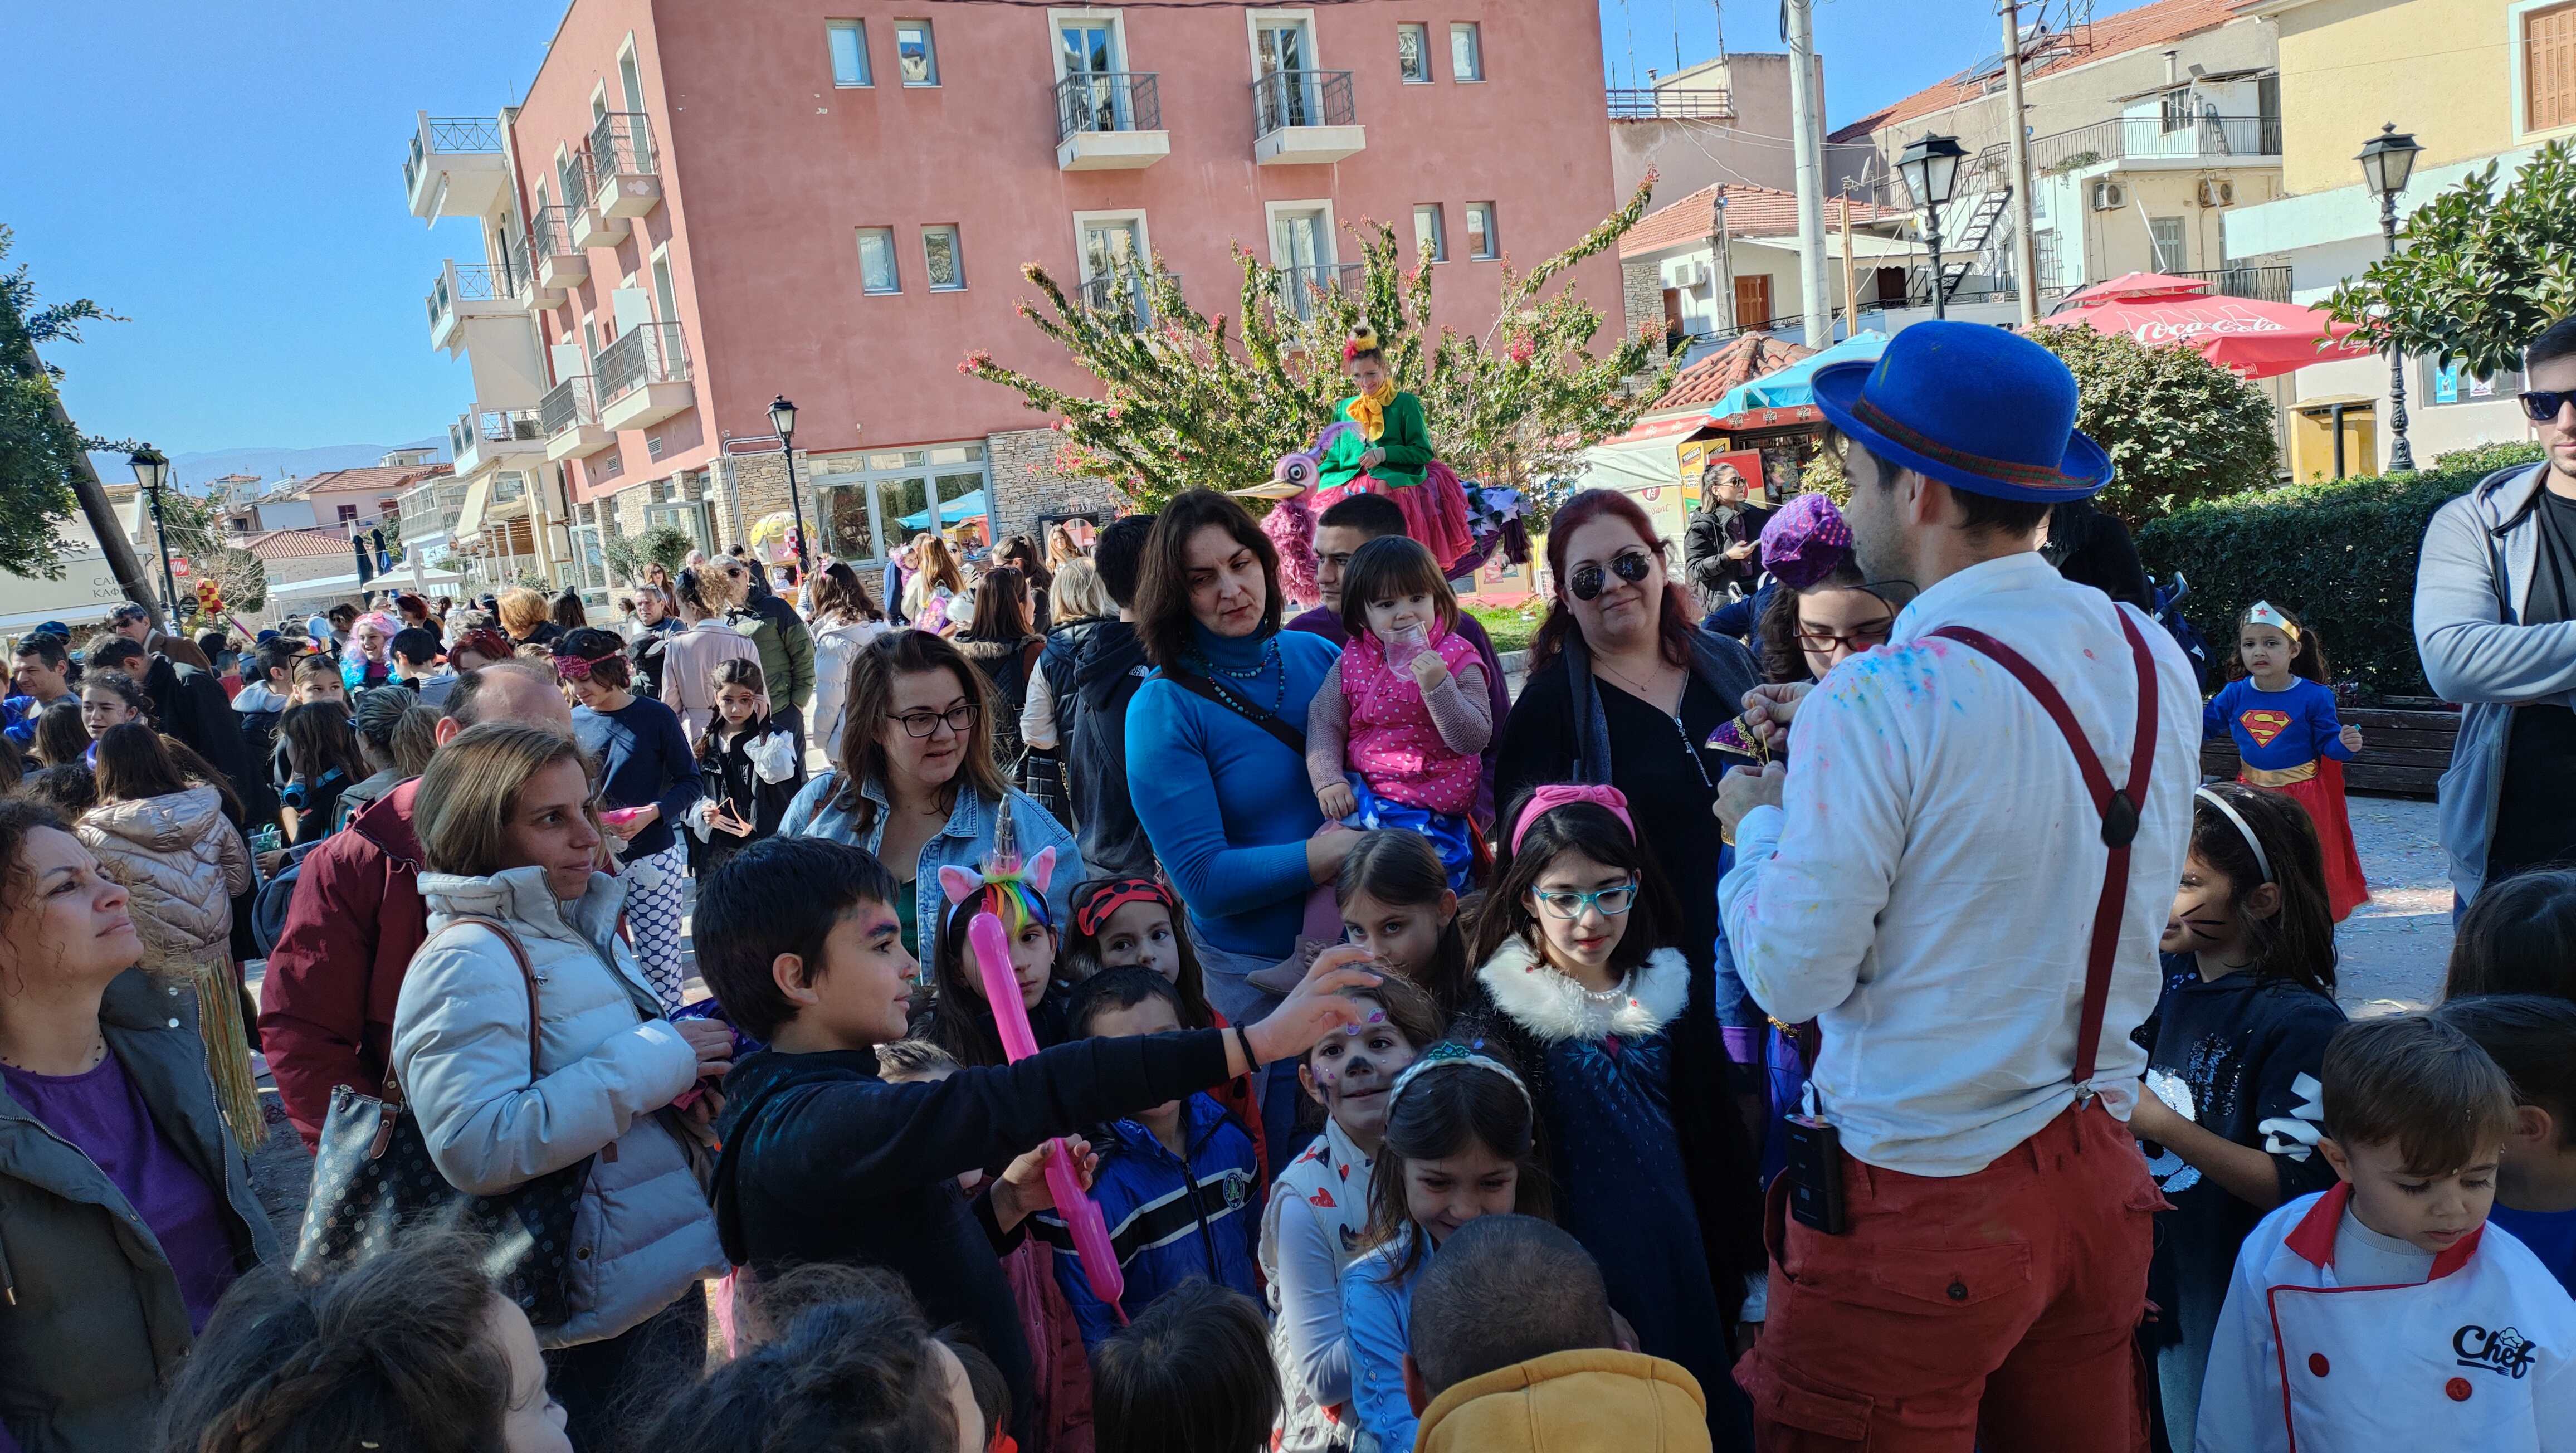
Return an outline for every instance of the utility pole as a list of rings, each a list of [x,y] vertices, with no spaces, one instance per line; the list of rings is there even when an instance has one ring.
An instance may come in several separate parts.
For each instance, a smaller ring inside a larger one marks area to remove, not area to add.
[[[1843,279],[1843,293],[1847,336],[1857,333],[1857,304],[1848,190],[1838,197],[1838,211],[1841,240],[1841,255]]]
[[[1712,209],[1712,320],[1723,317],[1723,323],[1714,325],[1721,331],[1732,332],[1740,324],[1736,314],[1731,259],[1731,243],[1724,186],[1720,184],[1714,189]]]
[[[2024,108],[2018,11],[2019,0],[2001,0],[2004,70],[2007,82],[2009,164],[2011,171],[2014,261],[2018,277],[2019,323],[2027,330],[2038,322],[2036,264],[2028,128]]]
[[[1812,26],[1812,0],[1782,0],[1782,19],[1790,57],[1790,84],[1804,340],[1808,347],[1821,349],[1831,343],[1831,312],[1827,289],[1820,157],[1818,148],[1817,89]]]

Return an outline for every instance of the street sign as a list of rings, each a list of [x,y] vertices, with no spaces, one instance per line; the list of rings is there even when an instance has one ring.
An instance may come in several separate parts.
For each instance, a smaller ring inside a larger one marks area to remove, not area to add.
[[[183,577],[190,574],[190,564],[185,556],[173,555],[170,559],[170,569],[174,575]]]

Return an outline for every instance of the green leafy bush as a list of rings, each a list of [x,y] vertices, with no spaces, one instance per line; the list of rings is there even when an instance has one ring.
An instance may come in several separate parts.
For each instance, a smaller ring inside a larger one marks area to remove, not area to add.
[[[2536,444],[2500,444],[2444,455],[2428,470],[2410,474],[2360,477],[2242,493],[2189,505],[2144,526],[2135,537],[2143,562],[2161,579],[2179,570],[2192,586],[2184,612],[2208,637],[2215,663],[2233,652],[2235,617],[2259,598],[2287,607],[2321,632],[2337,679],[2355,681],[2368,698],[2429,695],[2412,634],[2412,598],[2421,537],[2434,512],[2495,469],[2539,460]]]
[[[2043,325],[2028,335],[2068,364],[2079,385],[2078,428],[2106,449],[2115,468],[2114,477],[2095,502],[2133,527],[2187,504],[2263,487],[2272,481],[2276,454],[2274,405],[2266,393],[2186,346],[2145,347],[2126,333],[2105,333],[2086,323]]]

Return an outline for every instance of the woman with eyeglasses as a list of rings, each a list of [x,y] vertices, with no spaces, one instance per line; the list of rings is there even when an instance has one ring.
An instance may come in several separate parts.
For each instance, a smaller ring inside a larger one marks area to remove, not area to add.
[[[1046,897],[1056,922],[1066,922],[1071,890],[1088,876],[1074,837],[1034,799],[1008,785],[993,748],[994,692],[980,671],[946,639],[924,631],[893,631],[861,646],[850,664],[843,729],[833,771],[814,780],[792,801],[778,827],[779,837],[818,836],[859,847],[878,857],[903,886],[895,905],[903,931],[920,963],[933,963],[942,867],[979,870],[992,852],[997,821],[1007,800],[1017,849],[1025,861],[1052,847],[1057,858]]]
[[[1672,1112],[1683,1140],[1753,1174],[1747,1113],[1731,1113],[1736,1093],[1759,1096],[1753,1079],[1738,1084],[1716,1011],[1716,883],[1727,858],[1706,820],[1728,760],[1706,743],[1741,713],[1744,696],[1762,679],[1743,645],[1694,626],[1692,601],[1668,572],[1669,545],[1634,498],[1614,490],[1586,490],[1556,510],[1546,543],[1556,596],[1533,644],[1531,673],[1502,730],[1496,770],[1496,801],[1509,804],[1550,783],[1605,784],[1624,794],[1639,842],[1659,867],[1678,903],[1678,916],[1663,941],[1678,949],[1690,973],[1687,1007],[1670,1023]],[[1757,1205],[1733,1199],[1701,1206],[1720,1303],[1731,1316],[1764,1266]]]
[[[1849,656],[1886,644],[1898,606],[1865,586],[1864,576],[1853,560],[1849,530],[1831,501],[1819,493],[1791,500],[1764,530],[1761,540],[1763,566],[1773,579],[1756,633],[1764,679],[1772,684],[1816,681]]]
[[[1601,1268],[1610,1300],[1632,1324],[1640,1351],[1687,1367],[1707,1395],[1709,1429],[1717,1449],[1751,1448],[1750,1407],[1729,1376],[1731,1317],[1721,1308],[1720,1284],[1742,1294],[1739,1260],[1729,1232],[1753,1208],[1755,1180],[1749,1158],[1690,1130],[1674,1030],[1689,1019],[1690,971],[1673,938],[1681,919],[1672,891],[1636,831],[1632,801],[1613,786],[1545,785],[1510,803],[1511,862],[1478,915],[1471,950],[1474,1007],[1462,1011],[1452,1037],[1500,1040],[1526,1078],[1561,1226],[1580,1240]]]

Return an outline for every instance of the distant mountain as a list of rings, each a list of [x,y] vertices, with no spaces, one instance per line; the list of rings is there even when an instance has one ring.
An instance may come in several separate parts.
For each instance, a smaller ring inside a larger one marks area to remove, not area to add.
[[[307,476],[327,470],[375,465],[386,452],[407,448],[429,448],[440,461],[449,458],[448,439],[442,434],[402,444],[350,444],[298,449],[258,446],[172,454],[172,483],[193,488],[230,473],[252,474],[267,480]],[[93,452],[90,458],[103,482],[124,482],[133,478],[127,455]]]

